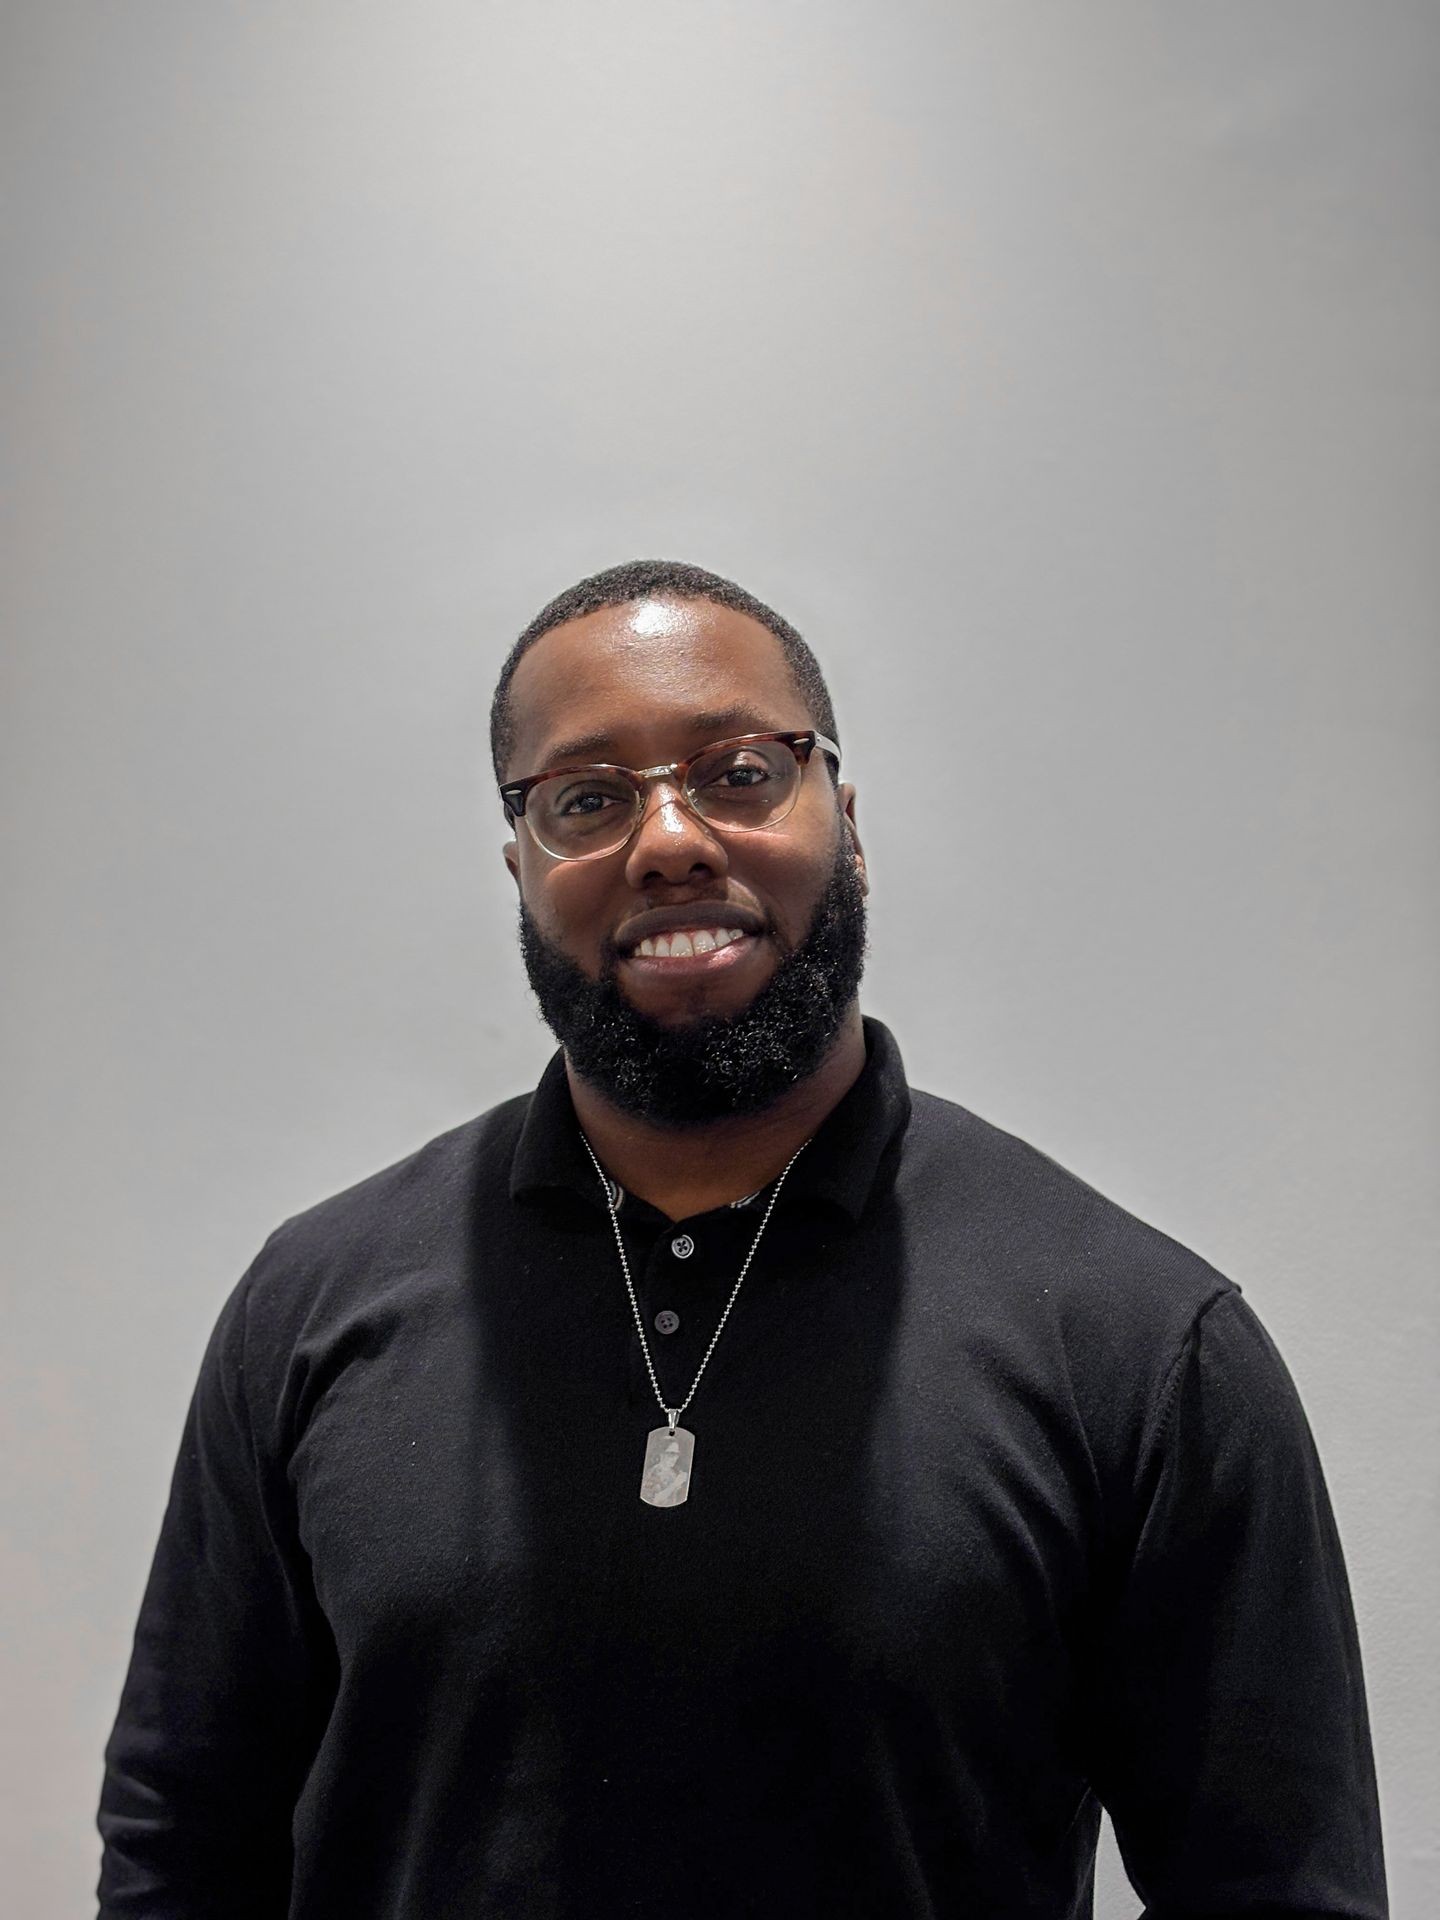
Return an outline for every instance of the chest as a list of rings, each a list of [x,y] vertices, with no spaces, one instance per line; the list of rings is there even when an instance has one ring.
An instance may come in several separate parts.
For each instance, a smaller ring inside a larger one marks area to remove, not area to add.
[[[688,1501],[660,1510],[638,1498],[648,1433],[663,1422],[624,1289],[607,1265],[559,1262],[536,1274],[414,1284],[365,1313],[315,1363],[290,1470],[302,1538],[345,1673],[488,1691],[517,1673],[604,1691],[606,1674],[651,1691],[658,1711],[689,1713],[697,1701],[843,1689],[952,1703],[1013,1703],[1018,1690],[1062,1695],[1087,1599],[1094,1496],[1053,1357],[968,1301],[902,1270],[852,1272],[839,1287],[809,1268],[782,1265],[743,1296],[714,1346],[684,1424],[696,1437]],[[640,1259],[635,1269],[643,1325],[675,1301],[687,1341],[648,1337],[665,1396],[678,1403],[713,1336],[724,1299]]]

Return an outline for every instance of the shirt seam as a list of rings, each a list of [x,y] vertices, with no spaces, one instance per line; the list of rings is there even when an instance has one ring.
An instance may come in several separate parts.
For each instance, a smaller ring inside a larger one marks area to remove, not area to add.
[[[1148,1460],[1169,1432],[1177,1401],[1179,1383],[1184,1366],[1197,1345],[1202,1323],[1216,1305],[1234,1296],[1238,1290],[1230,1283],[1218,1287],[1195,1311],[1177,1345],[1176,1351],[1157,1390],[1146,1422],[1140,1450],[1141,1461]]]

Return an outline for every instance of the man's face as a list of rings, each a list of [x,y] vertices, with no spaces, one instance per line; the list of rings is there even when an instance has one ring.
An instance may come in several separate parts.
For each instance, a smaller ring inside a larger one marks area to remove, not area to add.
[[[627,846],[593,860],[559,861],[544,853],[521,823],[504,856],[520,890],[527,967],[545,1013],[581,1073],[587,1072],[578,1042],[603,1016],[610,1030],[610,1052],[658,1045],[693,1077],[696,1047],[729,1030],[733,1052],[751,1009],[794,1034],[789,1047],[811,1054],[838,1031],[838,1018],[805,1039],[806,1006],[825,980],[853,1000],[863,942],[864,862],[854,828],[852,787],[837,788],[818,753],[806,769],[793,811],[771,829],[724,833],[694,816],[667,782],[653,783],[641,823]],[[599,611],[551,631],[526,653],[511,684],[517,743],[505,776],[520,777],[563,762],[592,760],[637,767],[671,763],[722,737],[813,725],[776,637],[749,617],[708,602],[657,598]],[[643,957],[634,950],[648,913],[671,909],[692,928],[740,927],[743,939],[692,958]],[[807,1056],[794,1061],[800,1073],[819,1063]],[[773,1034],[760,1051],[776,1052]]]

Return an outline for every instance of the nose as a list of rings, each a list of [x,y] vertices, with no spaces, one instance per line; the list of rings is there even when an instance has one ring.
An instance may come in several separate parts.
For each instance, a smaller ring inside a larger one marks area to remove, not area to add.
[[[639,824],[626,852],[626,879],[637,891],[657,882],[684,883],[697,871],[723,875],[729,865],[722,841],[684,801],[676,783],[669,779],[654,780]]]

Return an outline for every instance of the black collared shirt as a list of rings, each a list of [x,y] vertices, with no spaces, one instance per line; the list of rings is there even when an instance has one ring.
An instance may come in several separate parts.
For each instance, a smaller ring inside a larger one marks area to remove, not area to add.
[[[1062,1917],[1086,1914],[1102,1800],[1150,1914],[1384,1915],[1381,1849],[1359,1656],[1341,1553],[1312,1440],[1284,1364],[1233,1283],[1021,1142],[953,1104],[908,1088],[893,1037],[868,1020],[866,1070],[794,1166],[685,1422],[697,1440],[689,1501],[666,1511],[639,1500],[646,1434],[659,1424],[599,1179],[584,1153],[558,1054],[532,1096],[509,1101],[275,1232],[221,1313],[196,1389],[106,1768],[101,1914],[154,1920],[415,1920],[772,1915]],[[654,1363],[671,1405],[687,1393],[759,1223],[768,1193],[676,1223],[629,1195],[618,1211]]]

